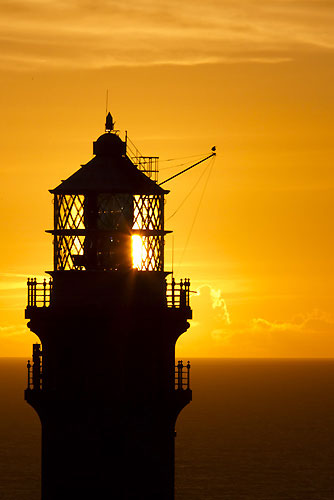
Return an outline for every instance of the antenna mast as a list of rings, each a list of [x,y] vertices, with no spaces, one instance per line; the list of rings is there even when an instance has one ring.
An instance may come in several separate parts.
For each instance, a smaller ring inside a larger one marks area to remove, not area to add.
[[[174,233],[172,236],[172,279],[174,276]]]
[[[107,117],[108,111],[108,88],[106,91],[106,109],[105,113]]]

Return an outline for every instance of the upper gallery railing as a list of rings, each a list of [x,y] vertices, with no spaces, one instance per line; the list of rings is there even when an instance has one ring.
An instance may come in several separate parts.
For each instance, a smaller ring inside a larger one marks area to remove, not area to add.
[[[190,308],[190,280],[188,279],[180,280],[180,283],[176,283],[173,277],[171,283],[166,283],[166,291],[167,307],[172,308]]]
[[[50,299],[52,288],[52,280],[47,281],[45,278],[43,282],[37,282],[36,278],[28,278],[27,284],[28,290],[28,304],[27,302],[28,307],[48,307],[50,304]]]
[[[179,309],[190,308],[190,280],[186,279],[182,280],[182,278],[178,284],[173,277],[171,282],[166,284],[166,292],[167,308],[175,308]],[[28,300],[27,307],[48,307],[50,304],[50,299],[52,291],[52,279],[48,280],[44,279],[43,282],[37,282],[37,278],[29,278],[27,282],[28,292]]]

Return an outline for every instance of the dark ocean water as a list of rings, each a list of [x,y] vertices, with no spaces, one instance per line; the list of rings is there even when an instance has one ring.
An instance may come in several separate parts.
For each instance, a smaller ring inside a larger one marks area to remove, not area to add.
[[[334,500],[334,399],[333,395],[334,375],[334,360],[208,360],[194,359],[192,363],[191,384],[193,391],[193,402],[182,412],[177,425],[176,452],[176,500]],[[38,500],[40,484],[40,429],[38,419],[33,411],[23,400],[23,391],[26,381],[26,361],[22,359],[0,359],[0,500]]]

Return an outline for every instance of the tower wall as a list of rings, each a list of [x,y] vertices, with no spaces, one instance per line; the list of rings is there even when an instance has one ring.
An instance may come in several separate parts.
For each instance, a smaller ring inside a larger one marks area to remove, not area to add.
[[[165,279],[162,273],[142,273],[134,271],[122,276],[117,273],[55,273],[50,307],[32,309],[28,311],[30,329],[38,335],[42,343],[43,355],[42,390],[26,391],[26,399],[38,412],[42,425],[42,500],[94,498],[107,493],[111,498],[128,500],[133,499],[172,500],[174,496],[174,428],[178,412],[191,400],[191,390],[175,391],[175,341],[188,327],[189,309],[167,308]]]

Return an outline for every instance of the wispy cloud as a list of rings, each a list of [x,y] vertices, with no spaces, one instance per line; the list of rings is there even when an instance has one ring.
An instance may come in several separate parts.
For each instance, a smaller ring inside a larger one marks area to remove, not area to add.
[[[0,272],[0,291],[9,291],[19,289],[27,289],[27,279],[32,276],[29,275],[16,273],[6,273]],[[46,276],[33,276],[39,281],[43,281]]]
[[[325,332],[330,332],[334,327],[334,318],[329,314],[322,311],[315,310],[306,315],[298,315],[291,320],[286,322],[280,321],[270,321],[264,318],[254,318],[247,322],[240,322],[234,323],[230,322],[231,329],[227,329],[225,324],[221,325],[221,328],[214,330],[214,337],[216,340],[220,338],[223,340],[225,336],[230,337],[235,333],[244,335],[244,334],[257,332],[268,333],[268,334],[286,332],[293,332],[309,334],[315,334]]]
[[[19,336],[28,332],[27,326],[23,325],[11,325],[9,326],[0,326],[0,337],[4,338],[7,337],[12,337]]]
[[[311,357],[315,356],[326,357],[334,357],[334,316],[323,311],[315,310],[307,314],[299,314],[287,321],[271,321],[264,317],[255,317],[248,320],[235,320],[228,310],[227,304],[223,297],[222,291],[207,285],[199,288],[200,293],[192,299],[196,315],[188,335],[181,337],[178,346],[180,355],[186,354],[198,356],[276,357]]]
[[[289,321],[270,321],[264,318],[255,318],[249,321],[230,323],[229,325],[223,324],[211,332],[211,339],[220,353],[236,351],[242,356],[251,355],[270,356],[314,357],[312,356],[330,357],[334,356],[333,332],[334,328],[334,317],[322,311],[315,310],[308,314],[296,316]]]
[[[236,63],[249,61],[259,63],[278,63],[290,60],[296,51],[323,50],[328,51],[334,48],[332,3],[323,1],[253,0],[209,0],[205,3],[195,0],[176,1],[130,0],[125,3],[103,0],[98,1],[20,0],[2,0],[0,10],[1,47],[0,67],[8,69],[57,68],[99,68],[113,66],[136,66],[166,64]]]

